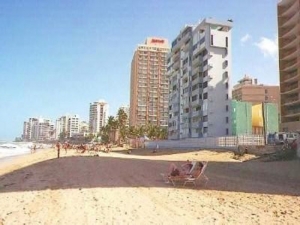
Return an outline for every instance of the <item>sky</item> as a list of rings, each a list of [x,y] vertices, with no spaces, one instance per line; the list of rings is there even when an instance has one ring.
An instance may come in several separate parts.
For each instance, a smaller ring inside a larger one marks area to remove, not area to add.
[[[23,123],[31,117],[39,117],[48,118],[54,121],[61,116],[68,114],[78,114],[82,120],[88,121],[89,104],[102,98],[109,104],[110,114],[114,116],[121,105],[129,105],[130,81],[130,66],[133,54],[138,44],[144,43],[145,39],[152,36],[167,38],[170,44],[176,37],[184,26],[196,24],[202,20],[209,17],[225,21],[229,19],[233,19],[232,40],[232,67],[231,82],[232,86],[246,74],[258,79],[258,83],[279,85],[277,31],[277,0],[167,0],[163,1],[151,0],[146,1],[136,0],[109,1],[103,0],[53,0],[49,1],[31,0],[11,0],[0,2],[0,130],[0,140],[11,140],[22,135],[23,129]]]

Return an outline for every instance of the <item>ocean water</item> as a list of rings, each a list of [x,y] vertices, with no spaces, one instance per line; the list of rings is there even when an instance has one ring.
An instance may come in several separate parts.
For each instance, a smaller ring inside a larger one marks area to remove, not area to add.
[[[32,142],[0,142],[0,159],[3,158],[14,156],[22,155],[30,153],[31,150],[30,149],[33,144]]]

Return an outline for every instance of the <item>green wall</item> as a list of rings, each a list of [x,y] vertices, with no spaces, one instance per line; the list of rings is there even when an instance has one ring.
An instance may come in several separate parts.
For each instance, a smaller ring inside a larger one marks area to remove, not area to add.
[[[252,104],[247,102],[242,102],[234,100],[232,100],[231,103],[232,109],[231,113],[233,114],[231,115],[232,121],[232,135],[237,135],[252,134]]]

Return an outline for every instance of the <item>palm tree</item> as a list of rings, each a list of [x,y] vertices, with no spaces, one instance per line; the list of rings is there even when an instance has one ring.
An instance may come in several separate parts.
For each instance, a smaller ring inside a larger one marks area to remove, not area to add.
[[[117,114],[117,118],[118,126],[120,134],[120,137],[119,142],[121,141],[125,141],[128,135],[128,129],[126,125],[127,125],[128,116],[127,115],[123,109],[119,109],[118,113]]]

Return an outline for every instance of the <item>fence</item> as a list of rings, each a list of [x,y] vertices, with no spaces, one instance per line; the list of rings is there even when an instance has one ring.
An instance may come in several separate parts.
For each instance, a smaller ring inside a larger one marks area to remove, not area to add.
[[[159,148],[171,148],[175,149],[186,148],[190,148],[188,149],[195,148],[197,149],[202,148],[232,148],[234,149],[241,145],[250,146],[264,146],[265,141],[263,136],[259,135],[242,135],[238,136],[215,137],[199,138],[190,138],[178,140],[157,140],[145,141],[144,146],[146,148],[155,148],[159,145]]]

